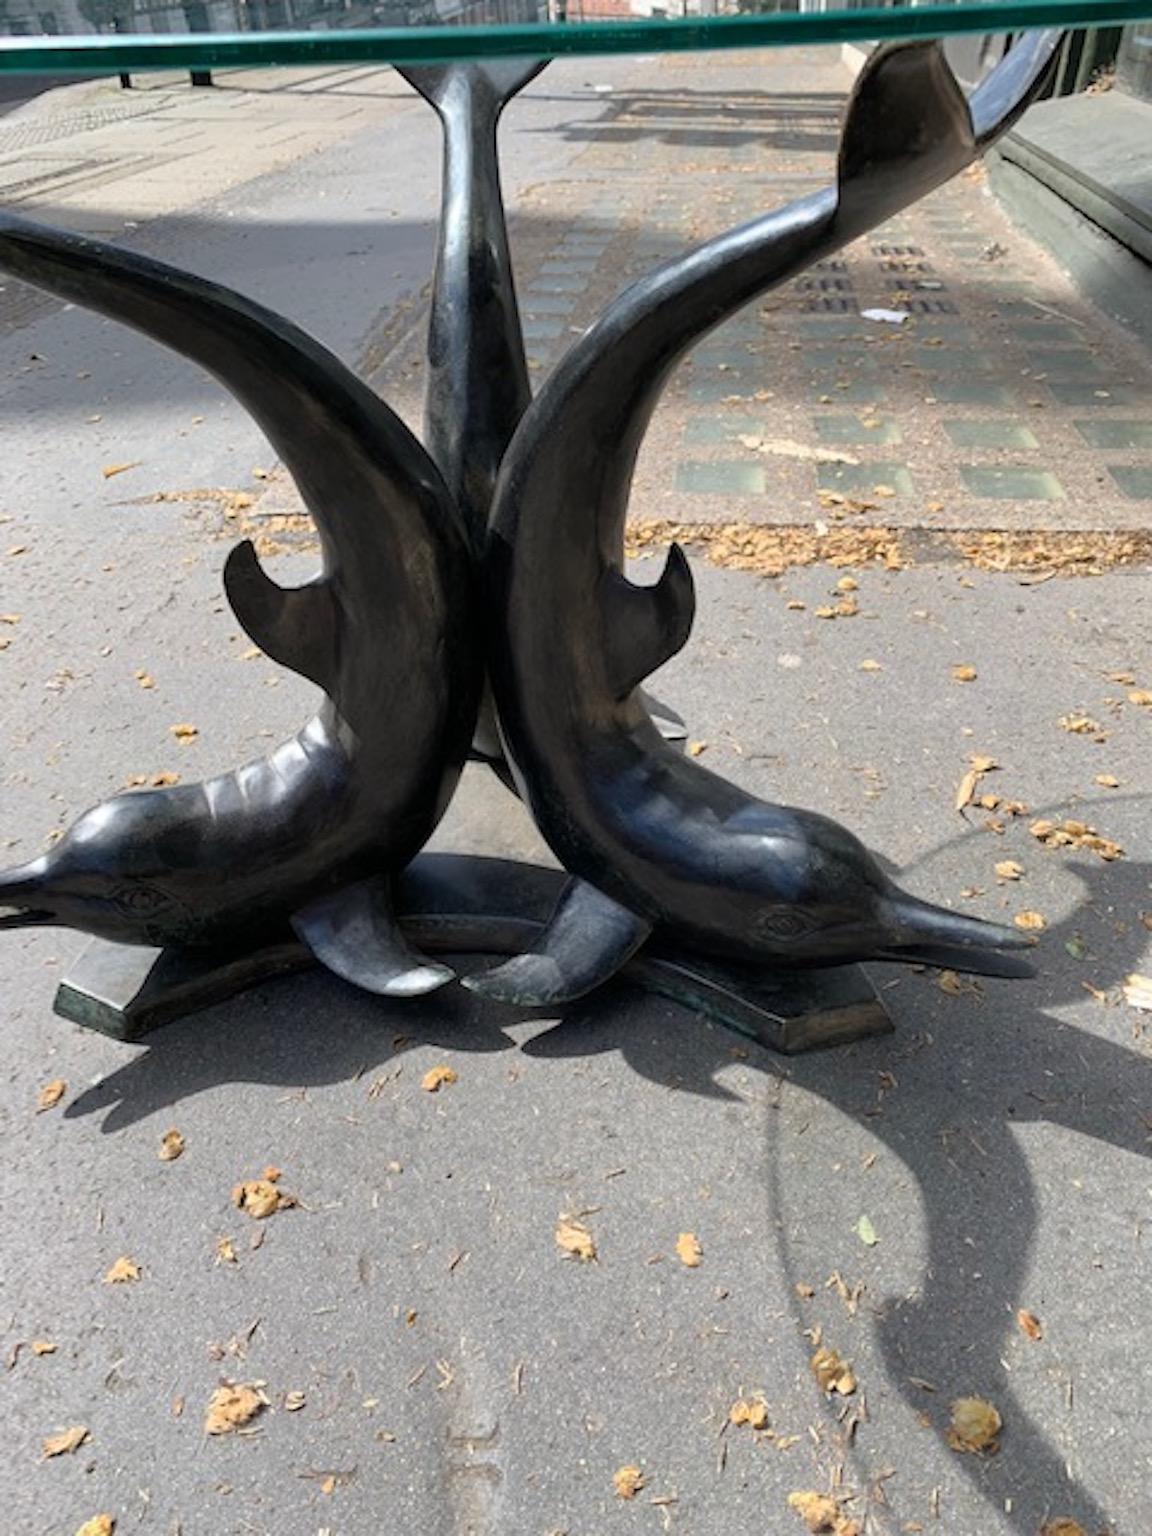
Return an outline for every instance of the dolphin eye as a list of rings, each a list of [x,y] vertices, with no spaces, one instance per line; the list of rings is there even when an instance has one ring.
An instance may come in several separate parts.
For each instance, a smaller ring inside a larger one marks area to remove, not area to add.
[[[769,909],[760,916],[758,925],[766,937],[782,939],[796,938],[808,932],[813,927],[808,915],[793,908]]]
[[[170,899],[160,890],[152,886],[139,885],[121,888],[112,899],[116,907],[126,916],[149,916],[167,908],[171,905]]]

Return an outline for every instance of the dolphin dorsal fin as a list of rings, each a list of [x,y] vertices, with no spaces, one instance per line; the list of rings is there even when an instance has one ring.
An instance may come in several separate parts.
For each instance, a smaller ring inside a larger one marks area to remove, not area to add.
[[[688,639],[695,615],[695,596],[693,576],[682,547],[672,544],[660,579],[652,586],[637,586],[614,568],[605,573],[601,590],[603,632],[613,692],[621,699],[680,650]]]
[[[846,109],[838,160],[840,214],[850,225],[860,221],[862,229],[876,226],[891,211],[905,207],[967,165],[976,155],[975,136],[967,101],[937,41],[904,42],[878,49],[860,73]]]
[[[339,647],[339,609],[329,582],[323,579],[298,588],[286,589],[274,582],[263,570],[251,540],[244,540],[231,550],[224,567],[224,589],[233,612],[249,637],[273,660],[302,675],[330,693],[335,685]]]

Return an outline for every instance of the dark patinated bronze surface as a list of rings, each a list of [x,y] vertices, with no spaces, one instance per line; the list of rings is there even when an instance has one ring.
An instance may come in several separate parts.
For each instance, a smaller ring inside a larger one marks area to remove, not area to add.
[[[1052,31],[1027,36],[967,103],[937,43],[914,42],[876,51],[862,71],[847,108],[835,185],[700,246],[632,286],[574,343],[532,404],[508,453],[498,483],[488,558],[490,600],[503,621],[491,672],[506,750],[535,820],[557,859],[589,884],[566,895],[535,950],[465,984],[496,998],[534,1004],[578,998],[614,972],[656,930],[694,953],[768,965],[833,965],[872,957],[921,961],[998,974],[1020,973],[1020,961],[1005,952],[1028,944],[1023,934],[927,905],[898,890],[855,836],[821,815],[762,802],[664,745],[636,688],[640,679],[683,647],[692,626],[695,599],[688,562],[674,546],[658,583],[641,589],[623,575],[624,525],[634,465],[648,422],[673,367],[701,336],[745,304],[882,222],[960,171],[1021,112],[1043,77],[1059,37]]]
[[[525,1005],[562,1004],[621,972],[784,1051],[888,1028],[886,1014],[852,961],[896,958],[1002,975],[1028,974],[1021,934],[929,905],[899,890],[855,836],[825,816],[759,801],[669,746],[683,726],[639,686],[687,641],[695,613],[691,570],[676,547],[654,587],[637,588],[623,574],[624,522],[636,454],[669,373],[692,344],[743,305],[880,223],[956,174],[1019,115],[1040,85],[1059,38],[1049,31],[1024,37],[967,103],[934,42],[878,49],[862,71],[848,106],[835,186],[711,241],[661,268],[615,300],[531,401],[499,185],[496,134],[501,107],[543,67],[536,63],[456,65],[405,72],[438,111],[445,137],[443,212],[430,330],[426,453],[376,395],[294,326],[227,289],[94,241],[0,216],[0,269],[135,327],[216,373],[254,416],[293,475],[320,531],[324,566],[315,581],[289,592],[268,579],[247,542],[228,557],[224,584],[238,619],[269,656],[320,684],[327,697],[319,714],[271,757],[201,785],[119,796],[83,815],[50,853],[0,877],[0,929],[59,922],[98,937],[58,996],[60,1012],[125,1038],[314,957],[357,985],[395,997],[431,990],[453,974],[417,951],[511,953],[513,959],[466,982],[492,997]],[[479,751],[522,795],[564,871],[507,866],[499,861],[422,858],[404,874],[397,921],[396,881],[431,833],[454,790],[477,723],[487,663],[497,710],[485,707]]]
[[[473,730],[480,677],[475,633],[474,574],[459,516],[432,461],[392,411],[333,356],[289,323],[232,291],[148,259],[5,215],[0,218],[0,269],[132,326],[206,367],[246,405],[292,473],[317,526],[323,553],[322,573],[305,587],[286,592],[265,576],[248,541],[233,549],[224,571],[227,594],[241,625],[269,656],[318,683],[328,696],[318,715],[268,758],[206,783],[120,795],[84,814],[48,854],[0,876],[0,927],[50,921],[130,944],[186,946],[259,941],[289,921],[329,967],[372,990],[404,994],[427,990],[452,974],[413,955],[390,919],[390,882],[429,837],[454,790]]]

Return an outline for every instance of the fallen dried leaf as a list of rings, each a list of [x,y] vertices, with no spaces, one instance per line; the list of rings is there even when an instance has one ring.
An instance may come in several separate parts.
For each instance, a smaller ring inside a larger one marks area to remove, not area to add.
[[[178,723],[169,727],[171,734],[182,743],[187,743],[197,738],[199,734],[198,727],[190,723]]]
[[[966,683],[976,680],[978,675],[975,667],[965,664],[955,664],[950,671],[954,681],[961,683]]]
[[[707,750],[708,744],[705,740],[692,740],[687,745],[687,752],[690,757],[697,757],[703,754]]]
[[[217,1238],[215,1253],[215,1264],[225,1263],[238,1264],[238,1259],[233,1240],[228,1236]]]
[[[1142,1011],[1152,1011],[1152,978],[1138,973],[1131,973],[1126,977],[1122,991],[1127,1004]]]
[[[1016,927],[1026,931],[1037,932],[1044,931],[1047,927],[1047,920],[1038,912],[1030,910],[1025,910],[1014,915],[1013,922]]]
[[[41,1357],[55,1353],[58,1347],[55,1342],[45,1339],[33,1339],[30,1344],[30,1348],[35,1356]]]
[[[1095,776],[1094,782],[1101,787],[1111,788],[1115,789],[1120,787],[1120,780],[1115,776],[1111,774],[1101,774]]]
[[[180,774],[172,771],[161,771],[152,776],[151,783],[153,787],[166,787],[174,785],[178,783],[180,779]]]
[[[137,670],[134,675],[137,682],[140,687],[145,690],[152,690],[155,686],[155,682],[151,675],[147,672],[143,670]]]
[[[856,1391],[857,1383],[854,1374],[836,1351],[826,1346],[821,1346],[811,1357],[810,1366],[819,1384],[824,1392],[830,1394],[834,1392],[844,1396],[850,1395]]]
[[[1104,861],[1108,862],[1124,857],[1123,847],[1118,843],[1099,834],[1093,826],[1079,820],[1067,819],[1060,823],[1042,819],[1033,823],[1029,829],[1031,834],[1048,847],[1072,847],[1094,852]]]
[[[621,1466],[613,1475],[613,1484],[618,1497],[625,1500],[632,1500],[646,1485],[646,1480],[640,1468],[632,1464]]]
[[[116,1522],[114,1517],[105,1513],[101,1513],[88,1520],[76,1531],[75,1536],[114,1536]]]
[[[443,1085],[452,1084],[458,1081],[458,1075],[455,1070],[446,1065],[438,1065],[429,1069],[423,1076],[421,1080],[421,1088],[425,1091],[431,1093],[438,1092]]]
[[[862,1242],[867,1246],[874,1246],[878,1241],[878,1237],[872,1221],[866,1214],[859,1218],[855,1229]]]
[[[73,1453],[90,1439],[90,1433],[86,1426],[75,1426],[58,1434],[45,1438],[42,1445],[43,1459],[49,1459],[60,1455]]]
[[[102,470],[102,474],[105,479],[109,479],[139,466],[142,461],[129,461],[131,462],[116,463],[103,466]]]
[[[959,812],[964,810],[971,802],[974,797],[977,786],[984,775],[1000,766],[992,758],[984,755],[979,755],[969,758],[970,766],[960,782],[955,798],[954,808]]]
[[[755,1430],[766,1429],[769,1421],[766,1403],[760,1399],[739,1399],[733,1403],[729,1411],[729,1421],[734,1425],[741,1426],[746,1425]]]
[[[1088,1534],[1077,1521],[1068,1517],[1058,1517],[1045,1523],[1040,1530],[1039,1536],[1088,1536]]]
[[[286,1393],[283,1404],[285,1412],[295,1412],[301,1410],[306,1404],[306,1394],[301,1390],[293,1390]]]
[[[560,1218],[554,1233],[556,1243],[568,1254],[574,1256],[582,1262],[591,1262],[597,1259],[597,1249],[593,1238],[588,1228],[580,1221],[573,1217],[564,1216]]]
[[[297,1203],[295,1198],[277,1189],[273,1180],[265,1177],[243,1182],[235,1186],[232,1193],[233,1204],[256,1220],[263,1220],[279,1210],[292,1207]]]
[[[994,869],[998,878],[1007,881],[1018,881],[1024,877],[1024,868],[1015,860],[1005,860],[995,864]]]
[[[1152,691],[1140,689],[1129,691],[1127,696],[1129,702],[1135,705],[1145,707],[1152,706]]]
[[[972,977],[963,977],[954,970],[945,969],[939,972],[937,979],[937,985],[940,990],[951,996],[980,995],[981,989],[979,985]]]
[[[814,1536],[822,1536],[826,1532],[832,1536],[850,1536],[857,1528],[855,1523],[846,1520],[836,1499],[830,1495],[809,1491],[799,1491],[788,1495],[788,1505],[797,1512],[806,1523],[809,1531]]]
[[[185,1141],[180,1131],[174,1128],[168,1130],[162,1137],[158,1155],[162,1161],[173,1161],[179,1158],[185,1150]]]
[[[962,1452],[995,1452],[998,1448],[998,1436],[1002,1427],[1002,1419],[996,1408],[988,1401],[975,1397],[966,1397],[953,1401],[951,1423],[946,1440],[952,1449]]]
[[[111,1284],[118,1284],[134,1282],[141,1277],[141,1269],[129,1256],[121,1256],[112,1265],[104,1276],[104,1283]]]
[[[699,1267],[703,1251],[702,1246],[694,1233],[680,1233],[676,1245],[676,1252],[682,1263],[686,1267],[692,1268]]]
[[[225,1382],[213,1393],[208,1406],[204,1424],[205,1433],[214,1436],[229,1434],[251,1422],[270,1403],[260,1384],[238,1384]]]
[[[61,1079],[56,1079],[44,1084],[40,1089],[37,1100],[37,1113],[41,1113],[52,1109],[60,1102],[67,1090],[67,1083]]]
[[[869,672],[879,672],[883,670],[882,665],[877,661],[870,658],[866,658],[859,663],[858,670]]]
[[[1043,1327],[1039,1318],[1033,1313],[1026,1309],[1019,1309],[1016,1315],[1016,1321],[1019,1328],[1028,1338],[1034,1342],[1040,1341],[1043,1337]]]
[[[1060,718],[1059,722],[1063,729],[1074,734],[1081,734],[1096,735],[1102,730],[1098,722],[1087,716],[1074,714],[1070,714]]]

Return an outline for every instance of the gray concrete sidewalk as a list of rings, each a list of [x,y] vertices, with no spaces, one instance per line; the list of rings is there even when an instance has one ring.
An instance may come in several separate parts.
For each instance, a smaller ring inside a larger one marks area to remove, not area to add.
[[[1147,1504],[1149,1036],[1123,982],[1149,969],[1149,571],[1137,545],[1116,565],[1108,528],[1053,519],[1050,502],[1010,504],[1032,549],[1063,529],[1082,545],[1029,573],[987,570],[956,547],[918,545],[895,519],[869,537],[854,511],[834,565],[836,522],[815,478],[787,507],[791,546],[740,498],[691,512],[665,479],[681,465],[690,408],[708,421],[734,405],[676,395],[638,491],[636,547],[659,548],[662,524],[731,525],[719,564],[697,557],[698,630],[657,684],[687,715],[703,761],[761,794],[834,814],[900,865],[912,890],[987,917],[1043,919],[1040,980],[967,986],[933,973],[878,971],[897,1034],[834,1052],[784,1062],[700,1019],[621,987],[557,1018],[527,1018],[450,989],[415,1007],[384,1006],[320,973],[267,986],[127,1049],[55,1019],[50,996],[82,941],[48,929],[1,940],[0,1333],[9,1453],[0,1481],[11,1532],[69,1536],[102,1511],[141,1536],[477,1536],[806,1530],[793,1493],[831,1497],[840,1535],[1145,1536]],[[300,530],[236,502],[267,485],[265,445],[214,385],[112,326],[58,306],[24,312],[0,298],[0,609],[4,859],[26,857],[85,806],[138,775],[176,771],[186,782],[245,760],[299,727],[312,689],[251,652],[219,595],[224,542],[245,519],[262,530],[280,580],[304,579],[312,563]],[[542,368],[630,265],[653,259],[714,223],[788,187],[829,174],[827,115],[847,78],[812,53],[751,62],[599,61],[547,71],[507,118],[508,170],[533,348]],[[143,220],[125,237],[279,305],[363,366],[410,415],[418,410],[417,335],[435,202],[436,142],[428,111],[397,96],[300,157]],[[478,774],[437,841],[485,853],[533,845],[511,801]],[[996,1452],[964,1453],[947,1442],[952,1402],[971,1395],[993,1403],[1004,1421]],[[242,1435],[205,1437],[205,1412],[222,1380],[259,1387],[269,1402]],[[98,195],[57,189],[34,208],[112,227],[135,198],[131,177]],[[1045,846],[1029,829],[1037,819],[1079,818],[1124,848],[1123,858]],[[298,1204],[258,1223],[232,1204],[233,1187],[273,1165]],[[956,785],[976,752],[998,761],[982,787],[1029,812],[954,811]],[[756,429],[810,443],[831,407],[789,394],[787,431],[767,416]],[[810,1363],[824,1345],[850,1362],[855,1390],[825,1395]],[[748,388],[791,389],[757,328]],[[596,1261],[566,1258],[554,1235],[563,1216],[585,1223]],[[955,193],[980,221],[999,217],[971,182]],[[791,295],[785,323],[798,341],[810,316]],[[68,139],[143,132],[149,116]],[[632,1465],[644,1486],[624,1500],[613,1477]],[[70,1429],[76,1448],[45,1458],[44,1440]],[[439,1064],[458,1076],[434,1095],[421,1082]],[[697,1268],[676,1254],[685,1232],[703,1249]],[[186,1150],[162,1162],[161,1137],[175,1128]],[[188,746],[172,738],[175,721],[199,726]],[[851,594],[854,615],[818,617]],[[105,1278],[126,1257],[139,1278]],[[991,532],[980,505],[964,525]]]

